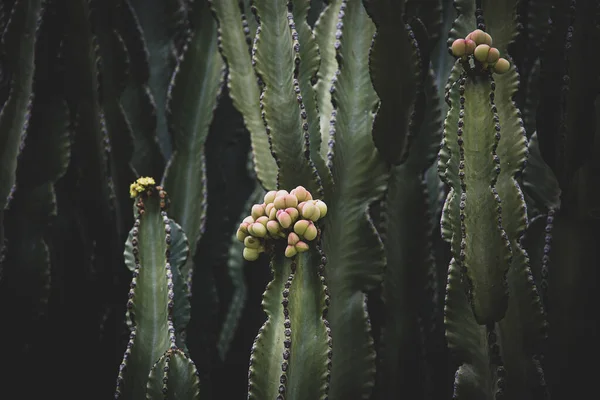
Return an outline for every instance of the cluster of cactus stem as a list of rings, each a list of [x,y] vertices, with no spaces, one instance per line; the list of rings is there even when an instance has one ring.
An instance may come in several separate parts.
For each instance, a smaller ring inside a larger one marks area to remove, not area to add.
[[[309,249],[307,241],[315,240],[318,234],[318,229],[315,223],[327,214],[327,205],[321,200],[314,200],[310,192],[302,186],[299,186],[289,192],[285,190],[271,191],[265,194],[263,203],[252,205],[251,215],[245,218],[238,228],[236,235],[239,241],[244,243],[243,257],[249,261],[257,260],[260,254],[268,249],[276,240],[287,239],[287,246],[285,250],[285,256],[290,258]]]
[[[464,61],[467,61],[469,56],[473,56],[474,60],[478,61],[480,66],[484,70],[490,69],[497,74],[505,74],[510,68],[510,64],[508,60],[500,57],[500,53],[498,49],[492,46],[493,42],[492,36],[478,28],[470,33],[463,39],[457,39],[452,43],[451,50],[453,55],[460,58]]]

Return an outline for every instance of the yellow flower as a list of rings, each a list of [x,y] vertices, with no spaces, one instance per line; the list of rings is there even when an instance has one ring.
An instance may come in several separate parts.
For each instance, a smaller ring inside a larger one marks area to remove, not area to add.
[[[135,182],[130,185],[130,196],[131,198],[135,198],[138,194],[144,192],[148,187],[153,186],[155,185],[155,181],[153,178],[149,177],[140,177]]]

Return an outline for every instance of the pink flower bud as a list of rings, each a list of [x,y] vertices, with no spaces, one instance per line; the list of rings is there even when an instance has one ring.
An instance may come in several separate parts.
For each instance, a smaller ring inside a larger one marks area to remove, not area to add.
[[[295,208],[290,208],[292,207],[284,209],[286,210],[284,211],[289,214],[292,220],[292,224],[293,223],[298,220],[299,215],[299,211]]]
[[[510,65],[509,61],[503,58],[500,58],[496,63],[494,66],[493,71],[498,74],[503,74],[509,71],[510,69]]]
[[[300,242],[297,242],[295,246],[294,246],[298,253],[300,253],[305,252],[309,250],[309,248],[308,244],[302,241],[298,241]]]
[[[277,213],[276,217],[279,222],[284,229],[286,229],[290,227],[292,223],[292,221],[291,217],[288,213],[283,210],[278,210]]]
[[[291,258],[295,256],[298,253],[294,246],[288,245],[285,250],[285,253],[284,253],[287,258]]]
[[[270,203],[265,206],[265,215],[270,216],[271,212],[274,208],[274,204],[272,203]]]
[[[298,202],[301,202],[312,199],[312,197],[310,193],[302,186],[298,186],[289,193],[293,195],[297,198]]]
[[[271,235],[275,237],[276,236],[281,232],[281,228],[279,222],[273,220],[269,220],[271,221],[268,221],[266,227],[268,231]]]
[[[473,54],[476,47],[476,42],[470,39],[468,39],[464,42],[466,42],[466,55],[470,55]]]
[[[265,215],[265,206],[262,204],[256,204],[252,206],[251,215],[255,220],[264,215]]]
[[[284,190],[280,190],[276,192],[276,197],[282,197],[289,194],[288,191]]]
[[[463,57],[466,53],[466,43],[464,39],[456,39],[452,44],[451,48],[452,52],[452,54],[456,57]]]
[[[285,196],[284,195],[284,199],[286,208],[290,208],[294,207],[295,208],[298,204],[298,200],[295,195],[290,194]]]
[[[490,48],[487,59],[486,61],[491,64],[495,64],[498,60],[500,58],[500,54],[498,49],[496,48]]]
[[[285,209],[286,207],[285,197],[283,196],[279,196],[277,197],[276,197],[273,203],[275,208],[278,209]]]
[[[255,222],[254,218],[251,216],[246,217],[243,221],[245,223],[246,223],[250,224]]]
[[[290,232],[288,235],[288,244],[294,246],[292,245],[296,245],[300,240],[299,236],[295,233],[294,232]]]

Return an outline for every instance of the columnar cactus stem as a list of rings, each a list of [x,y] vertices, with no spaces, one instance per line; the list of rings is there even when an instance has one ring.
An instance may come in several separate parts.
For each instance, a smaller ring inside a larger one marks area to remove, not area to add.
[[[244,259],[255,260],[261,252],[268,251],[272,257],[271,265],[274,276],[264,294],[263,307],[268,317],[255,340],[250,361],[248,399],[274,398],[323,399],[327,397],[329,373],[331,366],[331,338],[326,316],[329,303],[329,296],[323,273],[325,259],[318,244],[320,237],[315,223],[327,214],[327,206],[320,200],[313,200],[311,193],[301,186],[289,192],[283,190],[266,193],[263,204],[255,204],[252,208],[252,215],[244,219],[237,233],[238,240],[245,244]]]
[[[178,345],[176,322],[186,323],[189,318],[189,308],[177,305],[187,301],[180,269],[187,256],[188,246],[181,246],[182,241],[186,244],[185,236],[179,231],[173,232],[173,224],[166,212],[169,204],[166,192],[150,178],[140,178],[130,186],[131,197],[135,198],[135,222],[126,246],[125,260],[129,267],[134,270],[129,295],[127,316],[131,334],[118,374],[115,398],[142,399],[148,394],[153,400],[158,389],[154,371],[159,364],[159,371],[169,372],[168,364],[173,352],[180,360],[178,365],[185,364],[185,368],[176,370],[174,376],[167,374],[168,381],[160,380],[160,394],[164,384],[168,393],[173,390],[168,386],[171,381],[175,386],[183,385],[193,398],[197,399],[199,394],[197,371],[192,361],[180,352]],[[178,234],[176,243],[172,240]],[[178,250],[174,255],[171,250]]]

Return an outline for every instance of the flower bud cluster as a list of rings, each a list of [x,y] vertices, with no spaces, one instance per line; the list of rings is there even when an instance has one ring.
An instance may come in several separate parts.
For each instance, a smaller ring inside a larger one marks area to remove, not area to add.
[[[140,177],[135,182],[130,185],[130,197],[133,198],[137,197],[140,194],[148,189],[153,187],[156,184],[154,179],[150,177]]]
[[[238,228],[236,235],[238,240],[244,243],[243,257],[250,262],[257,259],[260,253],[265,251],[265,247],[270,241],[287,239],[287,246],[285,250],[285,256],[290,258],[309,249],[308,243],[317,237],[318,231],[315,223],[327,214],[327,205],[321,200],[313,200],[312,195],[303,186],[298,186],[290,192],[283,190],[268,192],[264,197],[264,203],[253,205],[251,215],[245,218]]]
[[[506,73],[510,69],[510,65],[509,61],[500,57],[499,49],[492,47],[492,37],[487,33],[479,29],[477,29],[467,35],[465,39],[456,39],[451,46],[452,53],[455,57],[459,57],[465,60],[472,55],[475,60],[479,62],[483,69],[491,68],[495,73],[500,74]]]

